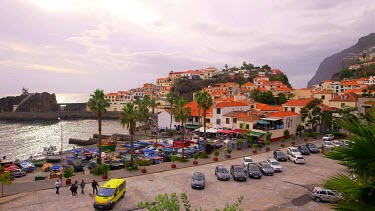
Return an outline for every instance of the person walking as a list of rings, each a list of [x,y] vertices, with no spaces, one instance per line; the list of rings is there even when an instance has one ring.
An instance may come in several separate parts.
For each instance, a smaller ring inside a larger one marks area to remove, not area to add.
[[[94,180],[93,180],[92,185],[93,191],[93,195],[95,195],[95,191],[97,195],[98,191],[97,187],[99,187],[99,184]]]
[[[81,194],[86,194],[84,192],[85,182],[82,178],[82,182],[80,184],[81,190]]]
[[[74,194],[76,197],[78,188],[78,183],[76,179],[75,181],[74,186],[73,192],[74,190]]]
[[[72,183],[71,188],[70,186],[70,190],[73,197],[75,194],[75,190],[74,192],[75,187],[75,183]]]
[[[61,183],[58,179],[55,183],[56,190],[56,194],[59,194],[59,189],[61,185]]]

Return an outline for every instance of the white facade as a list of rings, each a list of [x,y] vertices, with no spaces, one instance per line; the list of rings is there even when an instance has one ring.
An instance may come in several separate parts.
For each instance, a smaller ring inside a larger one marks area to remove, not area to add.
[[[232,123],[228,124],[224,123],[226,118],[222,116],[233,111],[244,111],[249,110],[249,106],[246,105],[247,106],[224,107],[220,108],[213,107],[213,128],[217,129],[221,129],[225,127],[234,129],[236,128],[232,128]]]
[[[158,114],[158,127],[161,128],[166,129],[166,128],[170,129],[170,125],[171,121],[170,122],[171,116],[171,114],[170,113],[166,111],[163,111]],[[175,121],[173,116],[172,119],[172,129],[175,129],[174,125],[180,125],[180,123],[176,122]]]

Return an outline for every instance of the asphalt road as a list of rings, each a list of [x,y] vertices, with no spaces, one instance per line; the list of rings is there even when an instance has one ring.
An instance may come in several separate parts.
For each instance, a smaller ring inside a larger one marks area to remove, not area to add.
[[[244,196],[244,200],[241,206],[245,210],[330,210],[330,203],[317,203],[313,201],[306,195],[309,188],[322,183],[325,179],[337,173],[347,173],[344,167],[340,165],[335,161],[326,158],[319,154],[305,156],[306,164],[301,165],[290,162],[282,162],[283,169],[283,173],[277,173],[273,176],[264,176],[259,180],[249,179],[245,182],[237,182],[232,179],[229,181],[218,181],[214,174],[214,170],[217,164],[225,165],[229,170],[230,165],[235,164],[242,164],[242,158],[230,160],[204,165],[151,174],[147,174],[135,177],[127,178],[127,191],[124,199],[121,199],[115,206],[113,210],[137,210],[137,203],[143,201],[153,201],[154,197],[162,193],[170,193],[174,192],[179,193],[186,192],[193,209],[201,207],[211,211],[215,208],[223,208],[226,203],[231,203],[235,202],[238,196]],[[51,210],[55,211],[64,210],[93,210],[92,203],[95,199],[90,195],[91,187],[89,184],[86,188],[86,194],[82,195],[72,196],[68,187],[62,187],[60,195],[56,195],[53,189],[35,191],[26,193],[21,197],[0,206],[0,210],[24,210],[37,211]],[[206,176],[206,188],[203,190],[194,190],[190,188],[192,172],[203,172]],[[272,156],[271,152],[251,156],[256,163]]]

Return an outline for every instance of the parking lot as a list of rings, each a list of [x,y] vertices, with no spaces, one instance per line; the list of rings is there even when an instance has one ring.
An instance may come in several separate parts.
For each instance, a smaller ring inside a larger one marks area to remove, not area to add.
[[[283,169],[283,173],[277,173],[273,176],[264,176],[259,180],[248,178],[246,182],[236,182],[231,177],[230,181],[217,181],[214,171],[216,164],[224,165],[229,169],[230,165],[235,164],[242,164],[242,158],[238,159],[228,160],[211,164],[174,170],[128,178],[127,179],[127,191],[124,199],[121,199],[115,206],[114,210],[134,210],[137,208],[136,204],[141,201],[152,201],[156,194],[177,192],[178,193],[186,192],[193,209],[201,207],[210,210],[217,208],[223,208],[225,204],[235,202],[238,196],[244,196],[244,200],[241,206],[246,210],[278,210],[282,209],[291,210],[329,210],[330,203],[316,203],[306,196],[309,188],[321,183],[328,177],[337,173],[343,173],[348,174],[344,167],[340,165],[335,161],[326,158],[319,154],[312,154],[314,155],[305,156],[306,164],[295,164],[291,162],[281,162]],[[86,195],[71,196],[70,190],[66,187],[63,187],[60,195],[56,195],[53,189],[36,191],[30,193],[26,193],[23,197],[0,206],[0,210],[93,210],[92,203],[94,198],[87,193],[91,193],[91,187],[89,183],[86,187]],[[191,189],[191,175],[197,171],[205,174],[206,178],[206,188],[203,190],[195,190]],[[272,157],[272,152],[252,156],[254,161],[258,162],[266,159]]]

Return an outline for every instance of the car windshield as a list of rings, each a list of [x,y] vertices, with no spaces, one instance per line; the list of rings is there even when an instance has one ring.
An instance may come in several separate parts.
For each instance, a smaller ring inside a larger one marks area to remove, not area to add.
[[[309,147],[312,148],[317,148],[314,144],[310,144]]]
[[[293,153],[294,152],[299,152],[298,149],[291,149]]]
[[[276,151],[276,154],[280,156],[283,156],[284,154],[284,153],[280,151]]]
[[[271,168],[270,164],[266,163],[264,163],[262,164],[263,168]]]
[[[204,175],[194,175],[193,178],[193,180],[204,180]]]
[[[250,158],[248,158],[243,160],[246,162],[252,162],[254,161]]]
[[[259,171],[259,168],[256,166],[249,166],[249,169],[252,171]]]
[[[239,167],[234,167],[234,171],[237,172],[243,172],[243,168]]]
[[[332,142],[325,142],[327,146],[328,145],[333,145]]]
[[[219,168],[218,171],[220,173],[228,173],[227,169],[223,168]]]
[[[295,157],[300,160],[305,158],[301,157],[297,157],[299,156]]]
[[[301,150],[308,150],[306,146],[300,146]]]
[[[270,163],[273,165],[281,165],[278,163],[280,162],[274,161]]]
[[[100,196],[104,197],[108,197],[113,195],[115,189],[113,188],[100,188],[100,189],[97,195]]]

